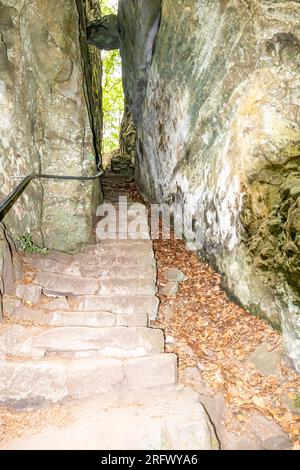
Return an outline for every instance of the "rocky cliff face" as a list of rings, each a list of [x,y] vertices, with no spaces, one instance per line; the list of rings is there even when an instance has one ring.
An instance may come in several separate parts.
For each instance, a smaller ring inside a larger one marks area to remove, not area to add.
[[[99,93],[95,95],[92,90],[100,90],[100,57],[98,51],[91,52],[91,72],[85,37],[86,15],[99,16],[99,4],[94,0],[77,1],[73,0],[0,0],[0,163],[1,167],[0,184],[0,199],[8,194],[17,183],[9,178],[15,175],[26,175],[32,172],[41,172],[50,174],[89,175],[96,171],[95,158],[95,146],[101,134],[101,115],[96,106],[100,100]],[[32,183],[4,220],[5,224],[15,236],[28,231],[32,233],[35,243],[62,250],[74,250],[90,239],[92,232],[92,218],[100,194],[96,183],[50,181]]]
[[[196,248],[223,272],[228,290],[250,311],[263,316],[283,329],[287,349],[300,371],[300,103],[299,96],[300,74],[300,1],[244,0],[177,0],[175,9],[173,0],[163,0],[160,29],[154,43],[151,28],[146,28],[145,40],[135,47],[137,35],[135,24],[145,24],[141,11],[150,5],[155,9],[157,2],[129,2],[133,8],[129,16],[124,16],[121,2],[120,20],[123,33],[121,50],[124,56],[125,89],[129,97],[138,130],[138,176],[140,187],[148,199],[171,203],[176,202],[184,204],[187,219],[193,219],[193,226],[197,233]],[[139,58],[149,50],[149,41],[152,42],[154,54],[142,92],[143,100],[139,105],[136,93],[140,82],[134,70]]]

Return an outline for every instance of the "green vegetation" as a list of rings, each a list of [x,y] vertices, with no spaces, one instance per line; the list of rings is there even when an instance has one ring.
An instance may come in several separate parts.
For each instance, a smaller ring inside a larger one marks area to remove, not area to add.
[[[103,91],[103,118],[104,124],[103,147],[103,153],[108,153],[119,147],[119,135],[122,118],[124,110],[124,98],[122,82],[122,75],[120,54],[118,50],[111,51],[102,51],[103,73],[103,79],[102,83]],[[102,15],[117,13],[117,0],[100,0]]]
[[[47,248],[41,248],[34,245],[31,234],[28,233],[21,236],[17,239],[20,245],[21,250],[26,253],[40,253],[45,254],[49,251],[48,250]]]
[[[300,395],[297,395],[296,400],[295,398],[294,404],[296,408],[300,408]]]

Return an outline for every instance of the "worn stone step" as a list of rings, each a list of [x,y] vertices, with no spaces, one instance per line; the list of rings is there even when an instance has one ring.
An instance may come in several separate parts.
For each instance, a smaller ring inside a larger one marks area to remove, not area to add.
[[[41,349],[46,353],[51,351],[62,352],[95,351],[99,354],[104,356],[119,357],[132,357],[163,353],[164,349],[164,335],[162,330],[149,328],[137,327],[132,327],[128,328],[124,327],[89,328],[85,327],[59,327],[40,333],[32,339],[32,345],[34,349]]]
[[[100,266],[104,265],[113,266],[124,266],[122,267],[140,266],[142,270],[143,266],[156,266],[156,262],[154,256],[149,254],[143,254],[143,253],[138,256],[138,250],[136,250],[136,255],[126,254],[126,250],[123,251],[123,254],[113,254],[115,253],[108,254],[106,250],[104,252],[96,253],[87,257],[83,255],[81,256],[75,256],[79,263],[84,263],[85,259],[85,266]]]
[[[175,386],[171,385],[148,390],[146,394],[143,390],[116,392],[109,392],[94,399],[83,400],[72,408],[72,417],[65,422],[63,426],[52,423],[41,426],[33,433],[29,433],[15,440],[3,443],[2,448],[8,450],[96,450],[111,450],[172,451],[180,449],[186,451],[212,450],[218,448],[216,437],[209,418],[196,393],[190,389],[177,390]]]
[[[36,286],[37,285],[41,286],[49,292],[61,294],[85,295],[92,294],[90,295],[96,294],[99,290],[99,282],[92,278],[86,278],[73,276],[61,275],[59,274],[41,271],[36,276],[33,282]]]
[[[136,279],[142,279],[146,278],[156,281],[156,268],[153,266],[142,266],[142,270],[140,266],[122,267],[124,266],[112,266],[102,265],[100,266],[84,266],[81,268],[81,272],[84,277],[93,277],[97,279],[114,279],[116,283],[120,280],[129,279],[127,280]]]
[[[108,248],[101,243],[105,243],[105,241],[100,241],[98,245],[91,249],[87,252],[88,257],[94,257],[94,259],[99,258],[104,255],[113,255],[113,256],[126,258],[129,260],[133,260],[137,258],[143,257],[150,258],[154,258],[153,250],[148,247],[150,246],[146,244],[138,247],[134,244],[123,245],[121,244],[115,243],[115,245]],[[73,258],[77,260],[79,255]],[[146,240],[139,240],[142,241],[148,241]]]
[[[105,311],[118,314],[144,314],[146,313],[151,320],[156,319],[158,311],[159,299],[153,296],[139,296],[135,295],[119,296],[116,295],[112,296],[83,296],[79,298],[79,305],[78,309],[81,311]]]
[[[43,332],[45,330],[41,327],[26,327],[22,325],[15,325],[5,324],[0,327],[0,358],[5,358],[7,354],[15,356],[25,356],[34,354],[37,357],[42,357],[42,352],[38,350],[34,351],[31,342],[33,337]]]
[[[156,268],[152,260],[150,265],[132,264],[134,265],[122,265],[122,263],[114,264],[116,263],[91,264],[87,264],[75,262],[69,265],[64,264],[54,260],[48,259],[34,260],[35,267],[44,271],[57,274],[68,275],[87,278],[93,278],[98,279],[102,278],[107,279],[119,279],[133,279],[148,278],[154,280],[156,279]],[[31,286],[37,288],[40,286]]]
[[[41,271],[35,277],[34,284],[41,286],[48,292],[52,292],[58,294],[71,294],[75,296],[86,295],[92,295],[96,294],[105,296],[114,294],[119,295],[135,294],[138,295],[156,295],[157,289],[154,279],[142,279],[101,279],[99,281],[92,277],[88,278],[62,275],[48,272]]]
[[[102,279],[99,281],[100,287],[98,294],[103,296],[114,295],[134,295],[132,294],[141,295],[155,295],[158,289],[153,279],[142,278],[140,279]]]
[[[108,240],[125,240],[123,239],[130,240],[151,240],[150,234],[147,232],[114,232],[110,231],[112,232],[97,232],[97,238],[96,236],[97,241]]]
[[[144,314],[118,315],[106,312],[82,312],[78,311],[74,312],[70,311],[55,311],[50,313],[40,310],[31,309],[22,305],[15,310],[9,317],[13,320],[30,321],[39,325],[60,326],[79,326],[94,327],[98,328],[105,327],[123,326],[128,327],[134,326],[139,327],[144,327],[148,326],[148,316]]]
[[[48,272],[70,276],[82,276],[80,268],[81,266],[79,262],[74,262],[71,257],[71,261],[67,264],[51,258],[49,257],[38,259],[33,259],[31,263],[33,266],[41,270]]]
[[[104,240],[98,242],[97,245],[92,245],[88,246],[87,250],[87,254],[90,250],[93,252],[93,250],[98,250],[99,247],[107,249],[111,249],[115,247],[129,247],[137,249],[141,249],[141,248],[149,250],[149,253],[153,251],[153,242],[150,240]]]
[[[24,259],[30,263],[38,262],[40,260],[45,260],[49,259],[60,262],[64,264],[68,264],[72,262],[73,258],[73,255],[64,252],[53,250],[51,251],[50,251],[46,254],[34,253],[29,256],[28,256]]]
[[[25,404],[40,401],[59,402],[67,398],[72,399],[86,398],[114,390],[130,390],[151,388],[174,384],[177,378],[177,357],[172,354],[159,354],[145,357],[124,359],[108,358],[65,360],[54,359],[50,360],[42,359],[29,361],[25,360],[11,361],[0,361],[1,378],[0,383],[0,401],[10,403],[16,401],[21,401]],[[141,369],[143,373],[143,380],[141,380]]]

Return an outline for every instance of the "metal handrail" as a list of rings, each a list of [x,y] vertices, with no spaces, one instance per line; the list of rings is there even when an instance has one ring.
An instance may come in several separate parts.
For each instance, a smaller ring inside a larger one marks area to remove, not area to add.
[[[0,222],[15,203],[32,180],[37,179],[45,179],[68,180],[72,180],[89,181],[94,180],[98,178],[104,174],[104,171],[100,170],[96,175],[90,176],[73,176],[53,175],[33,173],[24,177],[12,177],[15,179],[23,178],[22,180],[11,193],[0,202]]]

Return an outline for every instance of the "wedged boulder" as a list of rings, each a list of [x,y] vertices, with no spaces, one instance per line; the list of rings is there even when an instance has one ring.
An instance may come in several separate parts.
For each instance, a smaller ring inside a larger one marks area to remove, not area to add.
[[[100,49],[110,51],[108,50],[120,49],[120,42],[118,28],[118,19],[117,15],[111,14],[112,15],[107,15],[97,20],[90,22],[87,27],[87,31],[88,43],[95,46]]]

